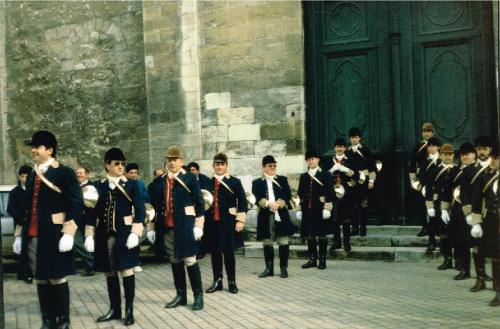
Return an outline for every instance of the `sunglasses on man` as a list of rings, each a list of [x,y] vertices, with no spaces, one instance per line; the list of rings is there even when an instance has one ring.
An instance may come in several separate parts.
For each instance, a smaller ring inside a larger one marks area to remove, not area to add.
[[[110,164],[115,167],[121,166],[120,165],[124,167],[126,166],[126,162],[124,161],[111,161]]]

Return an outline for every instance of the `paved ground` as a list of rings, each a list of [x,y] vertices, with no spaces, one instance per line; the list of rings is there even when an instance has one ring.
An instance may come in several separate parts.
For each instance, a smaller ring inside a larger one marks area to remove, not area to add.
[[[368,328],[500,328],[500,309],[487,306],[494,294],[488,282],[488,290],[471,294],[467,289],[475,283],[473,279],[457,282],[452,280],[455,270],[437,271],[440,260],[416,263],[406,263],[371,261],[329,261],[325,271],[314,269],[302,270],[300,266],[304,260],[291,260],[289,268],[290,278],[282,279],[277,276],[271,278],[259,279],[256,274],[263,269],[263,260],[238,256],[237,261],[237,280],[240,291],[236,296],[225,291],[205,295],[205,310],[196,313],[185,307],[169,310],[164,309],[164,304],[175,295],[169,264],[145,264],[143,273],[137,274],[137,288],[135,306],[136,324],[130,328]],[[100,275],[89,278],[74,276],[70,280],[72,328],[124,328],[118,320],[100,326],[93,321],[108,309],[105,279]],[[14,274],[6,274],[4,285],[6,318],[6,328],[39,328],[40,324],[35,286],[16,281]],[[212,280],[209,258],[201,261],[205,289]],[[192,303],[192,295],[189,290],[188,299]]]

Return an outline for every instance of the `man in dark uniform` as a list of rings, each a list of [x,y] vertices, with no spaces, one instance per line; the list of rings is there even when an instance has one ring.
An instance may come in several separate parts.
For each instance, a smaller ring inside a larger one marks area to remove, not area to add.
[[[28,177],[32,171],[32,167],[23,164],[18,171],[18,184],[14,189],[10,191],[8,200],[7,211],[14,220],[15,230],[14,236],[18,246],[21,246],[21,236],[22,228],[26,221],[26,210],[25,206],[27,201],[26,192],[26,182]],[[33,275],[27,263],[27,258],[20,258],[19,261],[17,280],[24,280],[26,283],[31,284],[33,280]],[[13,251],[17,254],[21,253],[21,248]]]
[[[498,188],[499,182],[499,156],[497,147],[493,147],[491,153],[491,162],[479,179],[476,185],[473,197],[471,218],[470,223],[472,225],[471,234],[474,238],[480,239],[480,252],[486,257],[491,257],[492,263],[493,289],[495,292],[495,298],[490,302],[490,306],[500,306],[500,219],[499,214],[500,200]]]
[[[200,168],[197,162],[190,162],[187,166],[188,170],[197,177],[201,189],[207,189],[210,184],[210,179],[205,175],[200,172]]]
[[[410,196],[413,205],[415,205],[414,209],[416,209],[415,214],[416,218],[421,220],[422,224],[422,228],[417,235],[419,237],[427,235],[427,218],[425,202],[420,191],[421,186],[419,186],[417,179],[419,172],[424,165],[428,157],[427,148],[427,142],[429,138],[433,137],[434,133],[434,129],[433,124],[429,122],[425,122],[422,126],[422,140],[415,144],[410,154],[410,161],[408,170],[409,172],[410,186],[412,187],[410,191]]]
[[[348,158],[345,153],[347,148],[347,144],[344,138],[340,138],[335,141],[335,155],[333,159],[333,166],[329,170],[333,180],[332,183],[334,187],[336,196],[334,211],[335,220],[334,225],[334,249],[340,249],[342,245],[340,235],[340,225],[342,225],[344,250],[348,253],[351,249],[350,240],[350,227],[351,219],[356,215],[355,208],[355,188],[360,174],[354,170],[355,166],[351,158]]]
[[[200,168],[198,163],[194,162],[190,162],[187,166],[187,170],[196,176],[198,180],[201,190],[209,190],[210,183],[210,179],[205,175],[200,172]],[[207,251],[209,247],[206,240],[207,237],[206,232],[206,226],[204,229],[204,234],[201,239],[198,243],[198,249],[197,259],[202,259]]]
[[[95,183],[99,198],[96,205],[88,219],[85,232],[86,237],[85,246],[89,252],[95,252],[95,270],[105,274],[110,305],[109,311],[95,321],[104,322],[116,319],[121,319],[121,297],[118,275],[119,271],[122,277],[125,299],[125,309],[124,326],[132,325],[135,321],[133,313],[133,303],[135,295],[135,282],[134,267],[139,265],[139,239],[143,231],[143,224],[145,217],[145,208],[142,190],[137,186],[137,181],[128,179],[124,176],[125,156],[119,148],[111,148],[104,155],[104,166],[107,174],[105,179]]]
[[[93,254],[87,251],[84,246],[85,238],[85,225],[79,225],[78,229],[75,235],[74,251],[76,255],[80,257],[84,264],[84,272],[81,274],[84,276],[90,276],[94,275],[93,265],[94,261],[93,258]],[[76,171],[76,175],[81,187],[84,194],[86,189],[95,189],[93,183],[89,181],[88,174],[89,176],[89,170],[85,167],[79,167]],[[85,204],[84,218],[86,218],[91,210],[88,206],[84,196],[84,206]]]
[[[214,278],[212,285],[205,292],[210,293],[223,289],[222,274],[223,257],[227,275],[229,291],[234,294],[238,292],[235,279],[235,261],[234,250],[244,245],[242,230],[244,226],[248,206],[244,189],[239,179],[228,174],[228,157],[223,153],[217,153],[213,158],[214,177],[209,181],[208,190],[213,196],[213,203],[210,209],[206,213],[205,232],[208,249],[211,253],[211,259]]]
[[[440,194],[442,217],[444,222],[447,214],[449,217],[449,232],[451,241],[453,248],[456,267],[460,272],[454,276],[454,280],[463,280],[470,277],[470,231],[462,210],[460,192],[461,188],[466,182],[467,177],[464,173],[467,167],[475,163],[476,152],[473,145],[468,142],[461,145],[459,150],[460,158],[460,166],[450,174]]]
[[[196,176],[182,169],[184,156],[181,150],[176,144],[167,149],[165,157],[168,172],[164,176],[158,177],[153,181],[151,200],[157,215],[154,223],[149,226],[147,235],[150,242],[159,244],[165,247],[170,258],[175,287],[177,293],[173,300],[166,304],[164,308],[174,308],[180,305],[187,305],[185,266],[187,270],[194,296],[193,311],[201,310],[204,306],[201,274],[199,266],[196,261],[197,247],[196,241],[201,239],[203,235],[204,217],[204,203],[199,184]]]
[[[35,276],[42,319],[42,328],[56,328],[61,329],[70,327],[70,299],[68,282],[65,276],[75,274],[74,257],[72,251],[77,224],[81,222],[81,216],[83,212],[83,197],[74,171],[70,168],[60,164],[56,159],[57,151],[57,142],[55,136],[47,131],[37,131],[33,135],[29,143],[35,165],[35,172],[31,174],[27,182],[27,221],[22,230],[22,256],[27,257],[32,270]]]
[[[258,207],[257,230],[257,239],[263,241],[264,252],[266,268],[258,277],[262,278],[274,275],[274,251],[273,244],[275,240],[279,246],[280,270],[280,277],[284,279],[288,277],[289,237],[296,232],[296,228],[292,223],[288,211],[288,206],[290,205],[291,193],[287,178],[276,174],[277,169],[274,157],[270,155],[265,155],[262,160],[263,176],[252,181],[252,192],[256,199]]]
[[[462,186],[461,191],[462,209],[468,225],[472,225],[472,204],[476,190],[478,190],[477,184],[481,181],[481,177],[489,166],[491,162],[490,154],[492,149],[492,140],[487,136],[482,135],[476,138],[474,143],[478,159],[476,164],[467,167],[464,171],[467,183]],[[485,281],[491,281],[491,277],[486,274],[485,267],[485,257],[480,247],[480,241],[472,235],[471,244],[473,248],[472,253],[476,274],[476,284],[469,290],[472,292],[477,292],[485,289]]]
[[[318,165],[320,160],[318,152],[313,151],[307,151],[305,157],[308,167],[308,171],[300,175],[298,190],[298,196],[300,199],[300,210],[296,214],[297,219],[301,220],[301,236],[307,240],[309,258],[308,262],[302,265],[303,269],[314,267],[321,269],[326,269],[326,258],[328,241],[326,235],[330,233],[331,227],[329,223],[333,206],[333,187],[330,174],[322,171]],[[319,264],[317,263],[318,255],[318,246],[319,248]]]
[[[419,174],[417,175],[418,181],[422,186],[421,190],[425,203],[427,214],[427,222],[428,220],[427,228],[429,237],[428,242],[428,246],[426,250],[426,254],[432,254],[436,247],[436,236],[440,217],[438,220],[433,200],[432,188],[435,176],[437,173],[437,168],[441,163],[439,156],[439,149],[441,144],[437,138],[431,137],[428,141],[426,146],[428,155],[428,157],[423,167],[419,170]]]
[[[352,159],[356,171],[360,172],[360,178],[355,188],[355,202],[356,216],[352,220],[353,229],[351,235],[356,236],[354,235],[366,236],[366,229],[368,213],[368,192],[373,189],[376,177],[376,163],[369,148],[361,143],[362,134],[360,129],[356,127],[352,127],[349,131],[349,136],[351,144],[346,153],[347,157]]]
[[[149,193],[146,187],[144,181],[140,179],[139,164],[132,162],[126,164],[125,171],[125,175],[127,179],[134,180],[136,181],[141,194],[143,195],[143,198],[146,205],[146,209],[150,208],[149,199]],[[139,265],[134,268],[134,272],[138,273],[143,272],[143,268]],[[147,239],[143,232],[143,236],[140,236],[139,243],[140,244]]]
[[[440,153],[441,163],[433,168],[432,178],[429,183],[427,189],[426,201],[431,205],[436,215],[433,225],[433,231],[440,235],[440,251],[444,258],[443,262],[438,268],[438,270],[445,270],[453,267],[452,261],[453,257],[453,248],[452,241],[450,237],[449,226],[450,220],[449,203],[443,202],[444,194],[451,193],[447,186],[457,174],[459,167],[454,164],[454,149],[452,144],[443,144],[440,149]]]

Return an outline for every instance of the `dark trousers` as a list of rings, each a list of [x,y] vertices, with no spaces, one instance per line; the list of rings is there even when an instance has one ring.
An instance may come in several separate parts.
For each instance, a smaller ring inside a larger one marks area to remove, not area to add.
[[[492,259],[492,268],[493,286],[493,290],[498,293],[500,293],[500,259],[494,259],[496,258]]]
[[[458,269],[469,273],[471,264],[470,240],[470,226],[467,224],[460,205],[459,203],[454,203],[450,211],[451,219],[448,228],[454,251],[455,262]]]
[[[223,277],[223,260],[224,258],[224,263],[228,280],[231,281],[235,281],[235,257],[233,252],[223,252],[217,251],[211,253],[211,258],[214,280],[216,280]]]
[[[428,225],[427,218],[427,210],[425,204],[425,200],[421,192],[417,191],[413,189],[410,189],[409,198],[413,215],[412,221],[415,223],[419,223],[422,225],[422,229],[426,230]]]
[[[342,240],[344,244],[346,243],[350,243],[350,222],[348,219],[347,221],[340,223],[337,221],[333,224],[334,246],[340,248],[342,243],[341,242]],[[342,226],[342,237],[341,239],[341,235],[340,226]]]
[[[94,267],[94,259],[93,254],[88,252],[85,248],[84,246],[85,240],[84,234],[82,230],[78,229],[75,234],[74,239],[74,245],[73,250],[76,256],[80,257],[84,264],[84,268],[86,272],[88,272],[93,271]]]
[[[26,257],[19,256],[18,259],[17,274],[17,278],[18,280],[22,280],[28,278],[33,278],[33,274],[31,269],[28,265],[28,263]]]

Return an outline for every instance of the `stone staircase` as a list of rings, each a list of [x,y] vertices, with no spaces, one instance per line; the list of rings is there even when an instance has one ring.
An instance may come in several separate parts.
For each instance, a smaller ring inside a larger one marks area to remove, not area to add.
[[[416,237],[421,227],[415,226],[407,226],[386,225],[382,226],[367,226],[367,237],[351,237],[351,244],[352,248],[350,252],[346,252],[342,249],[333,251],[329,248],[328,259],[349,260],[371,260],[394,261],[424,261],[439,256],[439,252],[435,251],[432,255],[426,255],[425,251],[427,244],[427,237]],[[256,241],[256,229],[249,226],[246,230],[244,253],[245,257],[263,257],[262,243]],[[302,242],[299,234],[296,234],[290,238],[290,258],[307,258],[307,246]],[[329,245],[332,246],[332,237],[328,235]],[[275,246],[276,256],[278,247]]]

